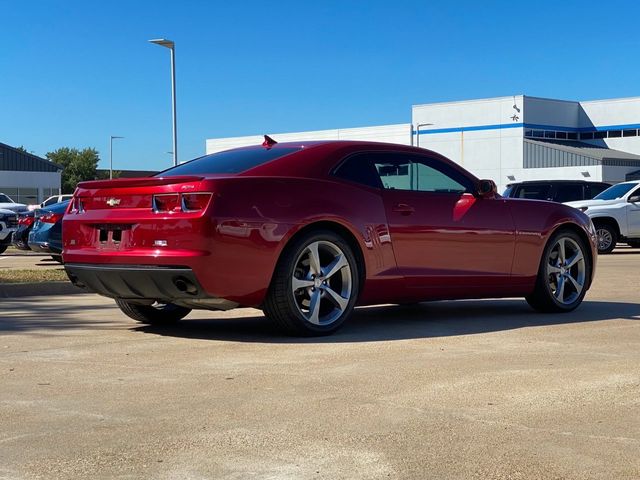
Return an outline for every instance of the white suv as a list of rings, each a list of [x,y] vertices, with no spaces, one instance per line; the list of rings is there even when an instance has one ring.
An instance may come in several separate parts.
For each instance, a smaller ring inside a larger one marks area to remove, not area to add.
[[[585,213],[592,219],[598,235],[598,253],[603,254],[612,252],[618,241],[624,242],[633,247],[640,248],[640,181],[630,181],[614,185],[590,200],[569,202],[565,204],[579,209]]]

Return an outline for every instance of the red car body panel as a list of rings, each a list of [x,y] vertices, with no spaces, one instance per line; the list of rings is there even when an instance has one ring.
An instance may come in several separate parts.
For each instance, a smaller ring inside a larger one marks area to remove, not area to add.
[[[378,189],[339,179],[331,173],[344,157],[356,152],[387,151],[425,155],[439,160],[477,183],[476,178],[442,156],[424,149],[368,142],[310,142],[296,152],[233,175],[213,174],[90,182],[80,183],[74,198],[82,202],[83,211],[66,213],[63,228],[64,260],[67,265],[170,266],[190,268],[208,297],[222,298],[243,306],[261,306],[268,289],[277,261],[289,241],[304,228],[331,228],[350,238],[364,265],[364,282],[358,305],[438,299],[521,296],[532,292],[542,253],[549,236],[560,226],[570,226],[588,240],[595,266],[595,244],[590,219],[577,210],[550,202],[475,196]],[[152,195],[211,191],[212,197],[205,209],[195,212],[155,213],[152,209]],[[273,148],[284,148],[299,144],[277,144]]]

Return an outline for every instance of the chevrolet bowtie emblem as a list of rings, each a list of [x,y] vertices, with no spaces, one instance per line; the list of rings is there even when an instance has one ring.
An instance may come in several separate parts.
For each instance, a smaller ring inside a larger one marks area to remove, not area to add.
[[[113,207],[120,204],[121,200],[119,199],[114,198],[110,198],[106,203],[110,206]]]

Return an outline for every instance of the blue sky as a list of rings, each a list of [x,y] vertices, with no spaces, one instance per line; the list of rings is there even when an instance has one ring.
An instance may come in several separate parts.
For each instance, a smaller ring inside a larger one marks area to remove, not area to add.
[[[109,135],[126,136],[114,146],[115,169],[163,169],[171,164],[171,120],[169,50],[147,43],[150,38],[166,37],[176,41],[180,161],[204,154],[205,138],[408,122],[412,104],[518,94],[567,99],[592,99],[640,95],[640,36],[637,32],[640,3],[629,1],[590,2],[408,1],[194,1],[30,1],[0,0],[0,142],[23,146],[39,155],[62,146],[98,148],[104,167],[108,162]]]

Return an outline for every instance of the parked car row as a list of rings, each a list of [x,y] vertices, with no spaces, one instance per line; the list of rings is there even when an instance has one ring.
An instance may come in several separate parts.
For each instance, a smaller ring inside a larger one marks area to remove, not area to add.
[[[64,195],[51,197],[41,204],[46,207],[30,211],[26,205],[17,203],[5,194],[0,193],[0,248],[1,254],[12,244],[17,248],[23,250],[32,250],[49,253],[55,261],[62,262],[62,219],[72,195]]]

